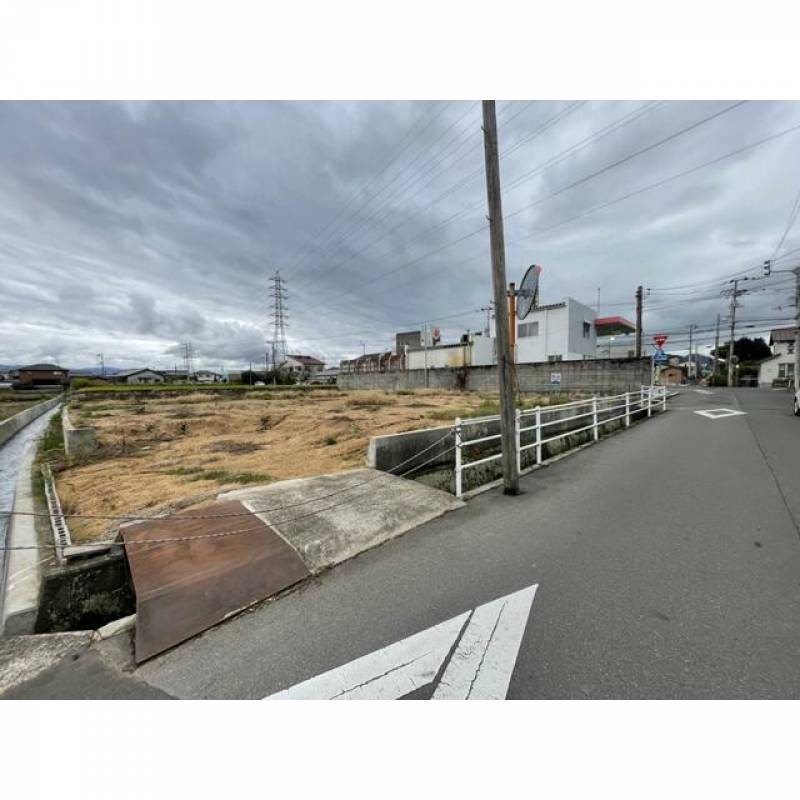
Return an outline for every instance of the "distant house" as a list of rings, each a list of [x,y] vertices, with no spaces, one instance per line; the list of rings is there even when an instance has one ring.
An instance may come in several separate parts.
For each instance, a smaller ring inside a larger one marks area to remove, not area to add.
[[[335,384],[337,383],[338,377],[340,371],[338,367],[326,368],[315,373],[309,380],[310,383],[322,385]]]
[[[284,372],[293,373],[298,377],[307,378],[324,369],[324,362],[311,356],[301,355],[287,355],[286,360],[279,365],[279,371]]]
[[[194,380],[199,383],[218,383],[226,381],[224,375],[210,370],[196,370],[193,375]]]
[[[795,344],[796,326],[771,330],[770,343],[773,352],[772,356],[759,363],[758,386],[788,385],[790,381],[794,380]]]
[[[129,384],[151,384],[166,383],[166,378],[163,372],[158,371],[147,368],[141,368],[117,373],[111,378],[115,382]]]
[[[189,380],[191,376],[186,369],[164,369],[159,371],[164,377],[166,382],[172,383],[185,382]]]
[[[22,366],[10,372],[14,387],[21,388],[29,388],[66,385],[69,378],[69,370],[58,365],[42,363]]]
[[[390,351],[385,352],[368,353],[353,359],[345,359],[340,362],[339,372],[354,373],[395,371],[403,368],[403,354],[395,354]]]
[[[661,368],[658,374],[658,380],[661,385],[667,386],[678,385],[686,383],[687,377],[687,372],[686,367],[670,364]]]

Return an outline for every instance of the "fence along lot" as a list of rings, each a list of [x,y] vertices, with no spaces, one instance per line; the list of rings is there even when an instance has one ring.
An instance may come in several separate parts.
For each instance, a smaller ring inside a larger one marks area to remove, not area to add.
[[[535,464],[541,464],[546,446],[586,432],[590,441],[597,441],[603,429],[608,433],[615,422],[629,428],[632,419],[638,417],[649,418],[657,410],[666,410],[666,388],[659,386],[642,386],[638,392],[629,392],[603,397],[596,396],[567,403],[521,411],[517,409],[515,439],[517,464],[519,469]],[[454,427],[455,465],[454,472],[456,497],[463,496],[464,471],[501,460],[501,453],[497,451],[466,462],[465,455],[480,446],[498,449],[500,433],[468,438],[470,428],[488,423],[499,422],[499,416],[466,419],[456,418]]]

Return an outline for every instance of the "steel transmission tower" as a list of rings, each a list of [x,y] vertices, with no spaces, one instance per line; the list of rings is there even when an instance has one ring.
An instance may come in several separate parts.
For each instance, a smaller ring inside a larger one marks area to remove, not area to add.
[[[288,325],[288,313],[286,304],[287,298],[286,282],[281,276],[278,270],[270,279],[273,285],[272,290],[271,317],[273,325],[273,335],[271,346],[273,369],[277,369],[287,358],[287,345],[285,329]]]

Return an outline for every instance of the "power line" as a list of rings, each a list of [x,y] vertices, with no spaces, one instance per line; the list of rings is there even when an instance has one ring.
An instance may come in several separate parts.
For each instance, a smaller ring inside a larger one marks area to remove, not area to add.
[[[357,197],[363,194],[370,185],[388,170],[395,161],[408,147],[414,139],[419,136],[452,104],[448,101],[443,104],[437,113],[432,116],[419,132],[391,156],[389,160],[361,189],[354,192],[350,199],[335,217],[312,239],[312,243],[338,223]],[[411,127],[401,141],[405,140],[424,119],[426,115],[436,108],[433,104],[430,109],[423,113]],[[313,253],[318,251],[318,246],[310,253],[303,254],[291,265],[291,269],[295,268]],[[367,198],[359,208],[363,208],[375,195]],[[352,214],[345,219],[345,222],[353,217]]]
[[[677,138],[739,107],[749,101],[739,101],[696,122],[658,141],[636,151],[570,183],[551,193],[511,213],[504,216],[504,222],[536,205],[540,204],[612,170],[638,156]],[[431,253],[425,254],[412,262],[404,264],[375,276],[369,283],[373,283],[386,277],[450,246],[471,237],[484,230],[485,224],[481,227],[451,242],[444,244]],[[348,289],[334,296],[333,300],[347,293]]]
[[[517,244],[523,240],[538,237],[557,228],[588,216],[616,204],[661,187],[679,179],[769,142],[776,140],[800,129],[800,123],[776,133],[731,151],[721,156],[714,158],[650,184],[644,186],[615,198],[592,207],[574,216],[534,232],[521,237],[513,243]]]
[[[506,216],[505,219],[509,219],[520,214],[529,209],[559,195],[564,192],[583,184],[624,164],[641,155],[666,144],[731,111],[750,101],[739,101],[680,130],[644,147],[593,172],[519,209]]]
[[[572,156],[592,143],[635,121],[662,103],[652,101],[644,106],[628,113],[618,120],[599,130],[575,145],[565,149],[552,158],[509,183],[504,192],[517,188],[531,178]],[[354,261],[354,259],[401,227],[408,224],[409,218],[402,220],[329,269],[334,270]],[[462,209],[410,241],[406,244],[423,239],[447,226],[471,211],[483,205],[483,198]],[[482,169],[477,169],[454,184],[421,209],[412,214],[412,218],[424,213],[447,196],[482,174]],[[575,109],[573,107],[560,112],[526,138],[527,142]],[[516,149],[519,144],[500,154],[501,159]],[[409,200],[439,176],[434,176],[413,195]]]
[[[800,212],[800,190],[796,197],[787,221],[786,226],[771,259],[775,259],[778,255],[785,240],[795,223]]]
[[[396,187],[374,207],[369,212],[347,235],[355,236],[357,232],[390,202],[415,181],[452,155],[452,144],[459,139],[463,133],[459,132],[456,136],[447,141],[435,155],[413,171],[400,185]],[[436,142],[443,138],[471,112],[477,105],[477,101],[467,108],[465,112],[447,127],[443,133],[433,141]],[[372,201],[387,189],[422,156],[427,155],[427,151],[423,151],[392,180],[388,186],[384,188],[370,199]],[[310,267],[313,272],[314,268],[307,264],[296,275],[301,274]],[[341,238],[331,246],[337,246],[344,243],[345,238]]]

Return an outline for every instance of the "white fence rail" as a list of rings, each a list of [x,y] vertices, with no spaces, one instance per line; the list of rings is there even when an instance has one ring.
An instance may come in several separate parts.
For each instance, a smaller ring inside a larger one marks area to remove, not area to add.
[[[582,432],[591,431],[593,440],[598,441],[602,425],[624,419],[624,426],[629,428],[632,416],[637,414],[650,416],[657,411],[666,409],[666,386],[642,386],[639,391],[609,396],[597,396],[558,405],[543,406],[521,411],[517,409],[515,435],[517,467],[521,468],[522,452],[535,449],[535,464],[542,464],[542,445]],[[456,418],[454,425],[455,461],[455,493],[459,498],[463,493],[463,471],[503,458],[501,452],[471,461],[465,461],[465,452],[477,445],[500,440],[500,433],[470,439],[465,435],[470,427],[500,421],[499,415],[479,418]],[[550,434],[549,427],[585,419],[586,424],[581,423],[564,431]],[[533,441],[522,445],[523,434],[531,434]]]

